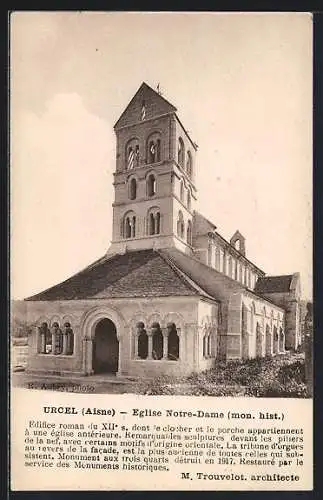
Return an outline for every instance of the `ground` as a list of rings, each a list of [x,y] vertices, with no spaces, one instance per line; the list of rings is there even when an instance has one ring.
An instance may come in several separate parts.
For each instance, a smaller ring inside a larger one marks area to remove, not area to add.
[[[305,381],[304,354],[287,353],[273,358],[258,358],[244,361],[218,362],[215,367],[208,371],[180,378],[172,377],[158,377],[151,379],[139,380],[127,378],[119,379],[112,375],[96,375],[89,377],[72,377],[67,380],[65,377],[36,375],[27,374],[23,371],[14,372],[12,378],[12,386],[37,389],[83,393],[99,393],[161,395],[221,396],[277,397],[308,397]]]

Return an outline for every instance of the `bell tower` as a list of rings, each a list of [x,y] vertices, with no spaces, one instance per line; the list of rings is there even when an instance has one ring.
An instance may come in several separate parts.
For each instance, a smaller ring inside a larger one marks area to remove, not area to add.
[[[193,213],[196,200],[195,173],[195,155],[198,147],[191,139],[178,118],[175,107],[145,83],[143,83],[114,126],[116,137],[116,168],[114,174],[113,232],[111,245],[107,253],[123,253],[129,250],[138,250],[150,248],[165,248],[174,246],[187,253],[192,253],[192,235]]]

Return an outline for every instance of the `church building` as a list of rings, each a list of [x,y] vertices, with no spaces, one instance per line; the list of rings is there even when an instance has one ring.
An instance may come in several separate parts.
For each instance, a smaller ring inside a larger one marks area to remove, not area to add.
[[[195,182],[197,165],[197,147],[178,117],[176,108],[159,93],[143,83],[114,126],[116,137],[116,161],[113,186],[114,192],[112,242],[104,256],[64,282],[26,299],[28,321],[36,325],[29,341],[28,372],[67,375],[90,375],[98,373],[112,373],[118,376],[138,377],[163,375],[184,375],[212,368],[218,358],[226,360],[270,356],[296,349],[300,343],[300,275],[269,276],[247,257],[245,237],[237,230],[229,242],[219,234],[215,225],[196,210],[197,190]]]

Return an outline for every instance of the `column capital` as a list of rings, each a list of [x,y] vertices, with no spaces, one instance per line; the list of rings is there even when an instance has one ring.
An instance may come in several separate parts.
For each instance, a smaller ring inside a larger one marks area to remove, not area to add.
[[[164,327],[162,328],[161,329],[162,333],[163,337],[164,337],[168,338],[169,334],[169,332],[168,327]]]

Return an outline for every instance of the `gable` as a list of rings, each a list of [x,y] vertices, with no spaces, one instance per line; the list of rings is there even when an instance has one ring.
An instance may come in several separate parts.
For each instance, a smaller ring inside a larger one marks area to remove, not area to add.
[[[194,236],[199,236],[203,235],[204,236],[211,232],[215,231],[216,227],[214,224],[201,214],[199,212],[195,211],[194,210],[193,219],[193,226]]]
[[[142,109],[144,103],[145,113],[145,117],[143,121],[148,120],[163,115],[176,112],[176,108],[160,95],[145,83],[143,83],[138,90],[116,123],[114,127],[116,129],[138,123],[138,122],[142,121]]]

